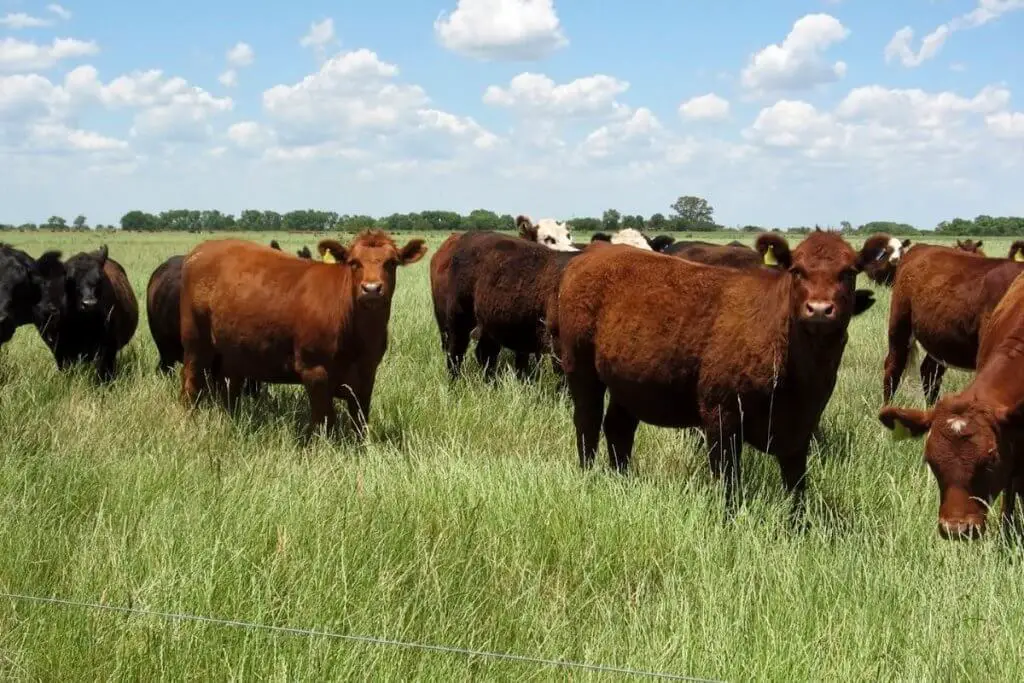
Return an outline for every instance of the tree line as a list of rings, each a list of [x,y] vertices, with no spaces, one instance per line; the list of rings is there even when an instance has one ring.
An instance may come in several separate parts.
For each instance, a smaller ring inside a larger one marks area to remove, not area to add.
[[[199,233],[224,232],[299,232],[303,233],[352,232],[368,228],[378,228],[393,232],[452,232],[476,230],[510,231],[515,229],[513,216],[478,208],[465,215],[451,211],[427,211],[395,214],[379,217],[315,210],[299,210],[282,213],[262,210],[244,210],[237,216],[217,210],[179,209],[153,213],[133,209],[122,216],[118,225],[90,225],[85,215],[76,216],[70,224],[61,216],[51,216],[45,223],[16,225],[0,224],[0,230],[32,231],[117,230],[136,232],[156,232],[173,231]],[[794,226],[783,228],[770,228],[754,225],[730,227],[718,224],[714,218],[714,209],[703,197],[681,196],[670,206],[671,214],[655,213],[649,216],[622,213],[615,209],[608,209],[599,217],[578,217],[567,220],[574,232],[614,232],[628,227],[647,232],[707,232],[728,230],[755,233],[772,229],[792,233],[807,233],[818,227],[826,227],[850,234],[869,234],[881,232],[897,235],[914,235],[925,231],[909,224],[887,221],[874,221],[856,226],[845,220],[837,226]],[[933,232],[953,236],[1024,236],[1024,217],[995,217],[982,215],[972,219],[957,218],[939,223]]]

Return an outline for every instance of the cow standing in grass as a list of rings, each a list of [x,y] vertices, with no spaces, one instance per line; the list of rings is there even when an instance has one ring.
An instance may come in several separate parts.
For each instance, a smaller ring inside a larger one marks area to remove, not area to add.
[[[885,246],[877,239],[868,240],[858,253],[838,233],[814,232],[792,252],[783,237],[768,233],[757,238],[757,251],[779,267],[742,270],[706,265],[614,246],[583,254],[567,266],[559,292],[556,337],[573,404],[577,449],[582,468],[592,466],[603,426],[612,467],[625,472],[631,457],[636,429],[640,421],[664,427],[699,427],[705,435],[712,472],[724,480],[731,508],[740,475],[739,453],[744,442],[777,457],[785,484],[799,506],[804,489],[808,448],[812,434],[833,391],[852,316],[864,312],[855,293],[856,276]],[[637,292],[643,292],[643,305],[637,305]]]
[[[332,433],[338,424],[333,398],[343,398],[359,435],[365,434],[377,369],[387,348],[388,326],[398,267],[418,262],[427,250],[423,240],[414,239],[401,248],[383,231],[368,231],[358,234],[347,247],[333,240],[322,240],[317,247],[322,257],[330,253],[332,263],[300,259],[251,242],[230,239],[206,241],[187,254],[182,270],[181,335],[184,351],[182,400],[192,406],[213,376],[223,377],[229,386],[248,380],[276,384],[304,384],[311,407],[311,431],[323,425]],[[232,397],[221,395],[230,406]]]
[[[59,251],[48,251],[35,260],[25,252],[7,244],[0,243],[0,347],[11,339],[18,327],[36,322],[45,322],[58,314],[64,295],[64,269]]]
[[[890,238],[884,251],[877,259],[865,266],[864,273],[872,282],[885,287],[891,287],[895,280],[897,270],[904,256],[911,246],[911,239],[901,240],[893,237]]]

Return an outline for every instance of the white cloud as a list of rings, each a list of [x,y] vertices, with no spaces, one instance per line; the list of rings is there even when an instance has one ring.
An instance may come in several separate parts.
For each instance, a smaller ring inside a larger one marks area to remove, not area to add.
[[[455,10],[447,15],[442,13],[434,23],[435,34],[443,46],[452,51],[483,60],[538,60],[569,44],[555,11],[553,0],[458,0]]]
[[[841,61],[830,63],[824,59],[823,53],[831,46],[845,40],[850,32],[835,18],[827,14],[811,14],[798,19],[782,44],[772,44],[752,56],[749,65],[742,71],[742,84],[750,90],[762,92],[802,90],[841,79],[846,73],[846,63]]]
[[[524,72],[512,78],[507,88],[492,85],[487,88],[482,98],[486,104],[511,108],[535,115],[574,116],[601,113],[624,108],[615,98],[629,89],[629,83],[611,76],[600,74],[577,79],[568,83],[559,85],[543,74]]]
[[[33,123],[29,128],[29,142],[32,147],[38,150],[61,151],[108,152],[124,151],[130,147],[126,141],[105,136],[95,132],[71,128],[59,123],[44,123]]]
[[[84,41],[68,38],[56,38],[48,45],[8,38],[0,39],[0,71],[31,71],[49,69],[63,60],[95,55],[99,52],[99,46],[93,41]]]
[[[8,13],[7,15],[0,17],[0,25],[13,30],[18,30],[28,28],[46,27],[52,24],[49,20],[32,16],[22,12],[16,13]]]
[[[240,68],[249,66],[255,61],[255,54],[253,48],[245,42],[239,42],[228,51],[226,56],[229,65],[236,68]]]
[[[236,69],[227,69],[218,76],[218,81],[226,87],[232,88],[237,86],[238,82],[238,75]]]
[[[1024,113],[1016,112],[1002,112],[986,116],[986,125],[991,132],[998,137],[1003,138],[1024,140]]]
[[[604,125],[590,133],[580,145],[580,150],[585,157],[600,159],[606,159],[612,156],[628,155],[651,150],[654,146],[655,139],[665,129],[650,109],[640,107],[628,119]]]
[[[923,39],[920,49],[915,52],[913,46],[914,30],[909,26],[901,28],[895,33],[885,49],[885,56],[887,63],[899,58],[903,66],[913,68],[935,57],[950,36],[955,32],[982,26],[1007,13],[1024,9],[1024,0],[977,0],[977,6],[969,12],[959,16],[946,23],[940,25]]]
[[[70,20],[73,16],[71,12],[62,6],[56,3],[47,5],[46,9],[59,18],[66,21]]]
[[[275,137],[272,131],[265,126],[253,121],[243,121],[231,125],[228,129],[227,134],[230,141],[240,148],[251,149],[257,148],[262,149],[275,143]]]
[[[454,137],[469,140],[474,147],[483,150],[491,150],[500,144],[500,138],[484,128],[471,117],[462,117],[446,112],[433,109],[420,109],[417,113],[420,130],[444,131]]]
[[[321,21],[312,23],[308,32],[300,40],[300,46],[311,48],[322,53],[331,44],[335,41],[335,32],[334,23],[332,18],[327,18]]]
[[[730,105],[727,100],[713,93],[703,95],[692,98],[680,105],[679,112],[682,117],[692,120],[721,120],[727,118],[730,112]]]

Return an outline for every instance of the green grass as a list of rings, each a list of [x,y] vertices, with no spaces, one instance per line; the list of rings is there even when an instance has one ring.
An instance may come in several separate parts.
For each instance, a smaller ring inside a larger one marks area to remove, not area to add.
[[[178,379],[155,374],[156,354],[144,317],[113,385],[97,389],[86,369],[62,377],[33,328],[21,328],[0,359],[0,591],[137,607],[737,680],[1015,680],[1024,675],[1024,564],[995,534],[974,544],[942,542],[936,535],[937,490],[916,442],[894,444],[877,420],[889,294],[853,323],[838,386],[823,420],[826,442],[811,451],[807,534],[792,534],[775,461],[749,448],[743,453],[745,506],[733,522],[723,522],[723,497],[694,434],[640,426],[633,477],[621,479],[602,467],[586,475],[577,469],[569,402],[557,394],[549,372],[537,386],[523,386],[507,372],[490,388],[470,360],[465,381],[449,385],[430,307],[427,262],[401,270],[390,329],[391,345],[379,371],[367,445],[319,440],[305,447],[298,441],[309,410],[299,387],[275,387],[267,398],[246,403],[237,419],[209,406],[189,417],[177,402]],[[146,680],[465,680],[609,679],[605,676],[549,667],[0,600],[0,678],[24,680],[119,679]],[[150,272],[164,259],[200,241],[197,235],[9,235],[3,238],[36,254],[56,245],[68,255],[109,241],[111,254],[125,266],[141,301]],[[924,404],[915,372],[897,397],[901,403]],[[277,235],[284,249],[316,244],[313,237]],[[989,254],[1004,255],[1010,240],[985,240]],[[968,375],[950,372],[944,388],[963,388]]]

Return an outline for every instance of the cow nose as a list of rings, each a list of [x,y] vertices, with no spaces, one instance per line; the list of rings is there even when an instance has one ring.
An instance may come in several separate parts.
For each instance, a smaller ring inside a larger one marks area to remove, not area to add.
[[[949,540],[969,540],[981,537],[984,530],[984,520],[966,519],[940,519],[939,524],[939,533],[942,538]]]
[[[811,319],[824,320],[831,320],[835,318],[835,306],[832,302],[814,301],[810,301],[805,304],[805,316]]]
[[[97,302],[97,298],[86,298],[82,300],[83,306],[89,308],[95,306]]]
[[[365,282],[361,284],[362,290],[365,294],[380,294],[382,287],[382,282]]]

